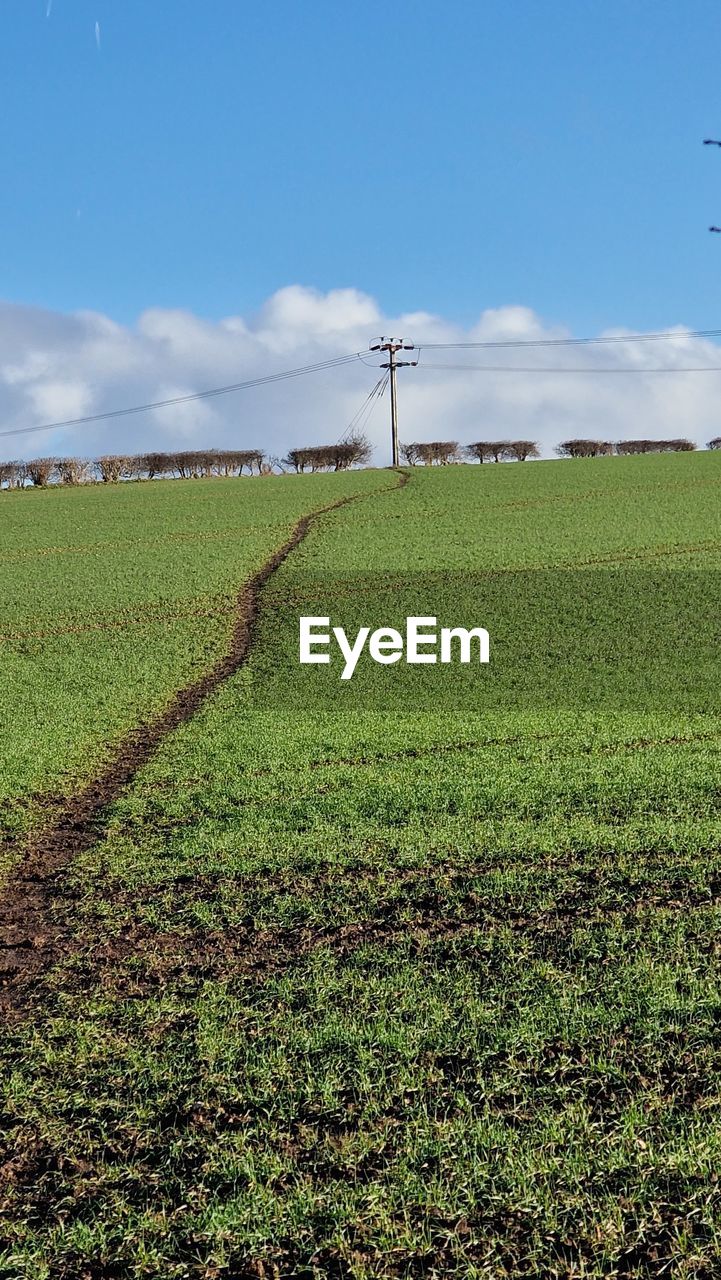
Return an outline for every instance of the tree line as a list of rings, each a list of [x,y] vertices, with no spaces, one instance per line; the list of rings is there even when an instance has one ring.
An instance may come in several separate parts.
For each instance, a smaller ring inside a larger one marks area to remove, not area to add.
[[[407,465],[446,465],[466,459],[479,462],[523,461],[540,457],[537,442],[525,440],[479,441],[463,446],[456,441],[414,442],[400,445],[401,456]],[[655,440],[634,440],[610,442],[579,438],[560,442],[555,451],[561,457],[587,457],[672,452],[687,452],[696,450],[697,446],[687,439]],[[707,444],[708,449],[721,449],[721,437],[716,437]]]
[[[166,478],[197,478],[211,476],[240,476],[246,467],[251,475],[256,469],[260,473],[263,466],[263,453],[255,450],[198,450],[194,451],[154,452],[137,455],[104,455],[96,459],[43,457],[26,461],[0,462],[0,484],[10,488],[18,488],[30,485],[42,488],[51,485],[76,485],[95,482],[112,483],[127,480]]]
[[[291,449],[286,458],[266,457],[261,450],[189,450],[166,452],[159,451],[136,455],[104,455],[94,459],[45,457],[24,461],[0,462],[0,487],[11,488],[38,487],[92,483],[116,483],[121,481],[181,478],[185,479],[242,476],[247,468],[249,474],[271,474],[276,468],[282,471],[293,470],[298,473],[331,470],[339,471],[370,462],[372,450],[366,437],[357,433],[342,441],[331,445]]]
[[[540,456],[536,442],[528,441],[514,441],[476,442],[462,447],[455,441],[438,441],[436,442],[415,442],[400,445],[401,458],[409,465],[444,465],[460,461],[463,457],[480,462],[489,461],[515,460],[524,461],[529,457],[536,458]]]
[[[286,458],[280,460],[283,467],[291,468],[299,474],[307,471],[332,470],[336,471],[345,470],[355,465],[366,465],[371,461],[372,450],[369,442],[364,435],[354,435],[347,439],[332,445],[307,447],[291,449]]]
[[[206,450],[162,452],[158,451],[135,455],[104,455],[95,459],[42,457],[26,461],[0,462],[0,488],[47,487],[51,485],[73,486],[88,483],[116,483],[121,481],[184,478],[229,477],[250,474],[270,474],[277,469],[299,473],[342,470],[369,464],[373,452],[365,435],[357,434],[335,444],[294,448],[284,458],[268,457],[259,450]],[[457,441],[413,442],[401,446],[401,456],[407,465],[446,465],[466,459],[479,462],[523,461],[540,457],[537,442],[525,440],[507,441],[478,441],[462,447]],[[693,451],[697,445],[686,439],[660,440],[634,440],[609,442],[581,438],[564,441],[555,448],[561,457],[586,457]],[[707,447],[712,450],[721,449],[721,435],[709,440]]]
[[[609,456],[615,453],[619,456],[667,452],[687,452],[696,450],[696,445],[686,438],[664,440],[655,440],[645,439],[610,442],[580,439],[574,439],[563,442],[557,447],[557,453],[563,457],[582,457]],[[709,447],[714,447],[710,441]]]

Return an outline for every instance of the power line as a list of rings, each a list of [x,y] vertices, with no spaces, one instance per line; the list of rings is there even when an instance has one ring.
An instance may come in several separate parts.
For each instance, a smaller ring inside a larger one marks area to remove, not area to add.
[[[357,418],[355,425],[358,430],[362,432],[369,421],[374,409],[376,405],[384,396],[389,384],[389,379],[390,375],[386,373],[385,377],[381,378],[374,388],[371,394],[368,398],[363,411]]]
[[[9,437],[86,425],[222,396],[335,368],[360,360],[366,365],[362,351],[283,371],[197,392],[70,419],[0,431],[0,437]],[[416,350],[440,350],[567,347],[669,340],[676,338],[708,338],[721,336],[721,328],[676,333],[667,331],[658,333],[558,339],[514,339],[474,342],[420,344]],[[420,363],[420,367],[425,369],[493,372],[581,374],[678,373],[715,372],[721,369],[709,366],[680,369],[658,368],[613,369],[569,368],[547,368],[500,366],[432,365]],[[359,411],[358,418],[366,409],[369,415],[377,398],[382,396],[390,378],[392,386],[395,380],[395,368],[404,362],[396,361],[394,350],[390,355],[388,364],[370,366],[388,370],[388,376],[376,384]],[[388,351],[396,339],[378,341],[370,350]],[[395,407],[392,403],[392,414],[395,424]],[[413,345],[400,343],[399,348]]]
[[[389,383],[389,375],[387,373],[376,385],[372,393],[368,398],[362,414],[358,416],[355,425],[357,432],[362,435],[369,423],[374,410],[377,404],[382,400]]]
[[[158,401],[40,425],[0,431],[0,437],[15,436],[69,427],[76,427],[106,420],[139,414],[148,411],[217,397],[333,368],[356,361],[360,354],[356,352],[348,355],[332,358],[325,361],[240,382]]]
[[[642,367],[616,368],[570,367],[515,366],[506,365],[430,364],[422,361],[418,366],[421,370],[536,374],[587,374],[596,375],[617,374],[621,375],[636,374],[675,374],[721,372],[721,366],[705,366],[680,368],[664,367]]]
[[[388,383],[389,374],[379,379],[365,398],[356,413],[351,420],[337,443],[342,445],[356,430],[360,432],[363,430],[372,412],[376,400],[382,398]]]
[[[671,340],[682,338],[709,338],[721,336],[721,328],[704,330],[672,332],[666,331],[658,333],[571,338],[547,339],[510,339],[467,342],[432,343],[426,342],[416,344],[419,350],[519,348],[563,347],[645,342]]]

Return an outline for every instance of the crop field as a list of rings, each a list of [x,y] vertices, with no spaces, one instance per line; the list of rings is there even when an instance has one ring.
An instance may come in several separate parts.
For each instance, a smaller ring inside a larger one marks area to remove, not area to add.
[[[0,496],[4,902],[0,1273],[15,1280],[457,1278],[557,1280],[666,1277],[712,1280],[721,1273],[721,694],[718,681],[721,455],[701,454],[148,485]],[[298,615],[327,615],[345,627],[399,625],[409,613],[436,614],[450,625],[488,625],[492,657],[488,668],[378,666],[362,658],[352,681],[340,681],[341,664],[297,666]]]
[[[2,494],[0,517],[0,643],[2,655],[2,699],[0,703],[0,830],[21,830],[33,816],[34,802],[50,793],[68,789],[104,758],[131,727],[163,706],[171,693],[211,666],[227,645],[237,591],[309,509],[379,486],[378,472],[316,478],[312,492],[294,478],[267,481],[272,489],[221,480],[86,488]]]

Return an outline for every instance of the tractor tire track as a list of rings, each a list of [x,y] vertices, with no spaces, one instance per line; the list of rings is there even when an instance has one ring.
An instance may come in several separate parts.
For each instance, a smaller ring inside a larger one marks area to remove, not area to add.
[[[201,902],[222,904],[217,877],[180,877],[170,883],[132,890],[121,883],[107,885],[109,897],[128,906],[127,918],[114,933],[103,936],[103,920],[85,920],[73,935],[72,965],[55,967],[51,978],[53,1000],[101,993],[106,999],[151,999],[168,986],[194,998],[206,981],[263,984],[323,951],[337,966],[347,963],[359,949],[411,945],[414,950],[481,932],[484,938],[518,932],[531,947],[555,947],[560,956],[573,947],[576,930],[602,928],[622,919],[635,929],[651,915],[704,918],[708,927],[721,906],[721,872],[718,865],[719,848],[709,847],[706,881],[699,881],[665,849],[651,849],[639,857],[645,869],[662,873],[641,880],[610,858],[589,859],[568,854],[546,856],[537,868],[548,883],[555,873],[568,873],[552,898],[550,883],[534,885],[530,866],[526,865],[527,882],[508,894],[492,882],[512,865],[524,870],[517,860],[476,858],[458,868],[449,862],[384,870],[366,866],[329,870],[308,877],[307,885],[299,872],[249,873],[226,882],[241,894],[262,880],[262,895],[271,900],[277,895],[327,889],[331,879],[349,889],[348,918],[308,920],[297,924],[272,923],[257,914],[257,903],[248,903],[236,920],[223,917],[211,928],[197,922],[170,929],[137,913],[138,894],[145,908],[161,906],[170,897],[174,914]]]
[[[493,900],[475,889],[460,903],[451,904],[439,885],[431,885],[410,910],[403,897],[378,902],[376,915],[329,925],[241,926],[236,928],[167,933],[136,920],[120,934],[95,945],[80,958],[72,977],[74,993],[102,991],[105,997],[140,1000],[155,996],[170,984],[187,995],[196,995],[206,982],[262,984],[289,971],[317,953],[326,953],[337,966],[349,962],[363,948],[408,948],[416,955],[435,944],[478,935],[487,942],[491,936],[522,934],[527,944],[552,952],[558,958],[574,949],[577,929],[604,929],[616,920],[630,929],[645,928],[649,914],[662,913],[673,919],[714,916],[721,904],[721,877],[713,873],[706,885],[650,884],[642,888],[628,888],[612,901],[604,880],[591,874],[560,894],[552,905]],[[67,990],[61,982],[57,995]]]
[[[446,756],[473,754],[500,747],[522,751],[536,746],[559,741],[563,736],[558,730],[550,733],[520,733],[506,736],[431,743],[425,746],[410,747],[384,752],[375,752],[354,756],[322,757],[311,760],[301,766],[285,765],[282,773],[275,767],[268,766],[250,771],[247,776],[253,779],[281,777],[286,779],[290,776],[300,778],[308,772],[322,770],[375,768],[390,764],[420,761]],[[659,749],[669,746],[690,746],[721,742],[721,729],[714,731],[700,731],[692,734],[653,738],[624,739],[595,743],[582,742],[550,751],[544,760],[551,761],[584,757],[595,758]],[[266,804],[271,797],[264,794],[247,803]]]
[[[210,696],[245,665],[252,649],[262,589],[288,556],[302,543],[318,519],[363,498],[374,497],[403,487],[409,480],[408,472],[398,472],[396,482],[371,493],[348,496],[299,518],[288,538],[243,585],[236,599],[236,618],[228,650],[205,674],[177,691],[163,712],[131,729],[115,750],[112,759],[78,791],[55,806],[55,813],[45,825],[24,838],[24,855],[19,867],[13,872],[0,903],[0,1010],[7,1015],[23,1013],[41,976],[63,955],[75,949],[70,926],[61,924],[54,909],[62,894],[62,872],[76,857],[91,848],[103,835],[105,811],[125,790],[170,734],[192,718]],[[15,848],[15,842],[8,841],[4,848]]]

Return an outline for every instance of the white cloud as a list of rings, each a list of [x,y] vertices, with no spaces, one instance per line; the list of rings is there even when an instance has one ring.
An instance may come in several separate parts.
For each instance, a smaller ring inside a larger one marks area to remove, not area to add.
[[[257,324],[257,334],[272,349],[276,349],[278,342],[294,345],[299,335],[305,333],[321,339],[375,326],[380,322],[380,313],[374,300],[355,289],[339,289],[323,294],[316,290],[295,285],[281,289],[272,296],[261,310]]]
[[[79,379],[58,379],[53,380],[42,378],[36,380],[30,387],[28,393],[37,416],[43,421],[51,417],[59,419],[77,418],[90,412],[93,397],[89,386]]]
[[[166,448],[179,444],[187,448],[193,448],[195,441],[200,447],[215,441],[217,435],[222,429],[222,421],[217,418],[211,403],[204,401],[195,402],[187,401],[152,410],[151,415],[156,426],[158,434],[155,438]],[[166,384],[160,387],[158,397],[160,401],[178,399],[192,394],[192,388],[188,386]]]
[[[119,325],[104,315],[87,311],[69,315],[7,303],[0,305],[0,417],[5,430],[130,406],[250,379],[353,352],[366,352],[369,339],[385,332],[409,337],[418,344],[566,337],[568,330],[547,324],[527,306],[515,305],[486,310],[466,329],[424,311],[401,316],[383,315],[374,299],[350,287],[324,293],[294,284],[275,293],[256,315],[227,317],[217,322],[181,310],[148,309],[132,327]],[[609,373],[603,376],[555,372],[559,369],[636,369],[644,367],[721,366],[721,350],[709,341],[693,338],[679,326],[668,341],[594,346],[422,351],[419,367],[399,373],[401,439],[459,439],[519,437],[536,439],[547,456],[559,440],[573,433],[604,438],[688,436],[700,444],[719,432],[721,372],[682,375]],[[377,358],[369,356],[338,368],[206,401],[78,427],[9,437],[0,441],[0,453],[7,457],[54,453],[85,454],[213,444],[255,447],[280,455],[295,444],[332,441],[341,435],[375,381]],[[376,409],[368,427],[380,465],[388,461],[388,399]],[[532,366],[540,373],[479,372],[477,365]],[[463,369],[437,369],[440,364],[468,366]],[[634,336],[617,328],[620,337]]]

